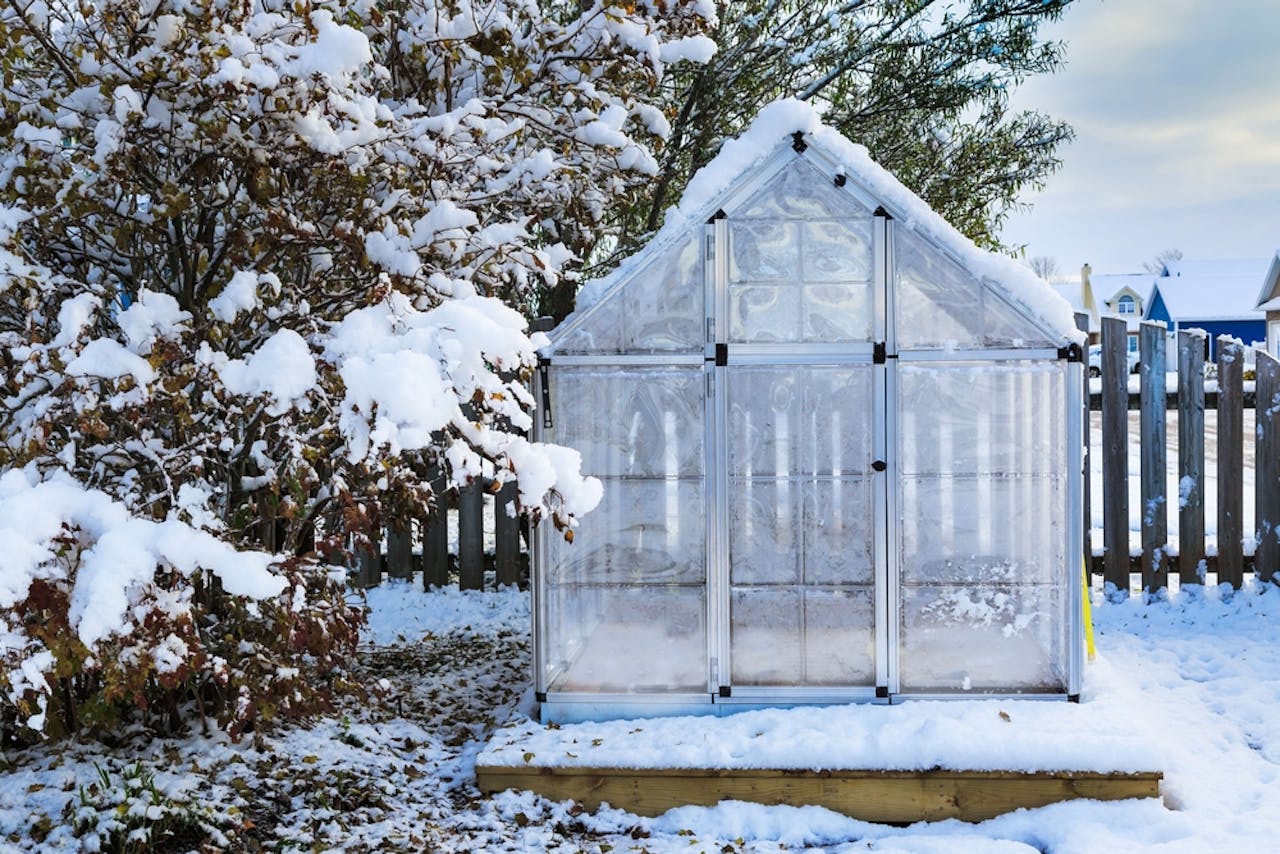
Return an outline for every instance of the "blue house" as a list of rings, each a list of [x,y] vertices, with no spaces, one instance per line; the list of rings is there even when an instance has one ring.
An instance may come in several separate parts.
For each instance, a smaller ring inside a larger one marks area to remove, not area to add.
[[[1220,335],[1229,335],[1247,344],[1266,341],[1266,313],[1257,307],[1259,289],[1269,269],[1272,258],[1235,260],[1181,260],[1169,263],[1154,280],[1143,317],[1147,320],[1164,321],[1170,330],[1200,329],[1208,333],[1208,359],[1216,358],[1216,338]]]

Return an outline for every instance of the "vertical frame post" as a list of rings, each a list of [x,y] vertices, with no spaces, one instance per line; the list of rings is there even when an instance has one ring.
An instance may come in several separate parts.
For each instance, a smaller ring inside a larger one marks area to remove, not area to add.
[[[1067,462],[1067,484],[1066,565],[1063,575],[1067,586],[1068,618],[1067,691],[1069,696],[1077,697],[1081,693],[1085,648],[1083,612],[1090,572],[1088,561],[1091,557],[1089,551],[1078,566],[1077,559],[1082,541],[1087,542],[1086,524],[1088,508],[1086,500],[1088,479],[1087,460],[1088,398],[1088,373],[1084,363],[1070,362],[1066,364]]]
[[[900,593],[896,553],[897,529],[896,518],[898,460],[896,450],[897,424],[897,356],[893,296],[894,221],[887,215],[878,210],[873,220],[873,322],[874,340],[885,345],[880,349],[883,356],[873,368],[874,387],[873,458],[885,462],[884,470],[873,473],[873,511],[875,587],[876,691],[878,697],[890,698],[899,692],[898,659]]]
[[[1080,384],[1082,392],[1081,418],[1082,428],[1080,439],[1082,450],[1083,483],[1082,508],[1082,538],[1071,548],[1081,547],[1083,551],[1085,571],[1091,574],[1093,570],[1092,526],[1091,507],[1091,434],[1089,400],[1089,373],[1087,367],[1087,339],[1090,315],[1086,312],[1075,312],[1074,317],[1077,329],[1086,334],[1086,360],[1082,366]]]

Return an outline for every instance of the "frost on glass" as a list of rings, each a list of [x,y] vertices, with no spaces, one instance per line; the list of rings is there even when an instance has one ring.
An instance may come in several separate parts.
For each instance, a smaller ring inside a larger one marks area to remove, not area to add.
[[[975,348],[982,342],[982,287],[973,276],[909,229],[895,230],[896,325],[897,341],[899,349]]]
[[[729,372],[729,498],[730,628],[733,681],[743,685],[869,685],[873,666],[874,609],[871,593],[874,576],[870,467],[873,370],[871,365],[735,368]]]
[[[801,545],[804,520],[801,515],[801,485],[787,480],[761,480],[747,479],[735,483],[731,489],[730,510],[730,575],[732,584],[781,584],[798,582],[800,576]]]
[[[576,587],[553,591],[546,606],[550,635],[544,655],[545,676],[549,691],[647,693],[707,690],[705,593],[700,586]]]
[[[737,342],[768,343],[869,341],[873,331],[872,270],[872,213],[805,162],[797,160],[786,167],[743,206],[731,213],[728,222],[729,254],[729,340]]]
[[[557,342],[556,351],[567,354],[612,354],[627,353],[698,352],[704,348],[705,286],[701,232],[694,230],[675,245],[649,262],[602,298],[600,303],[588,309],[581,321]]]
[[[870,281],[872,274],[871,218],[867,216],[852,220],[836,221],[813,221],[804,223],[802,261],[805,282],[853,282]]]
[[[748,219],[823,219],[849,221],[870,220],[871,212],[846,191],[834,186],[832,181],[803,159],[796,159],[791,161],[761,189],[740,207],[730,212],[732,217]]]
[[[729,474],[764,476],[807,474],[839,476],[868,472],[872,447],[871,423],[873,374],[870,364],[834,367],[741,367],[729,371]]]
[[[734,591],[731,600],[732,682],[739,686],[864,686],[874,683],[874,602],[871,587],[824,588],[772,587]]]
[[[988,286],[983,292],[983,345],[989,347],[1012,348],[1057,348],[1058,341],[1049,335],[1035,322],[1031,320]]]
[[[801,609],[802,599],[800,591],[793,587],[767,587],[754,589],[734,589],[731,598],[731,677],[734,685],[788,685],[803,684],[802,662],[803,656]]]
[[[875,631],[873,587],[808,589],[804,595],[804,667],[805,683],[809,685],[862,686],[875,684]]]
[[[549,374],[554,426],[543,438],[578,450],[583,456],[583,472],[600,478],[604,494],[596,509],[580,518],[571,543],[549,531],[539,566],[540,607],[545,615],[542,648],[544,686],[551,691],[668,692],[706,689],[706,514],[703,468],[705,373],[702,368],[650,367],[581,367],[552,364]]]
[[[799,336],[802,290],[791,285],[751,285],[729,287],[729,335],[732,340],[744,342],[783,342],[796,340]]]
[[[800,338],[807,341],[871,340],[873,332],[873,297],[871,285],[862,284],[828,284],[803,287],[800,293],[803,316]]]
[[[811,481],[801,484],[803,489],[804,545],[803,551],[804,581],[809,584],[873,583],[874,574],[872,542],[873,532],[873,514],[871,480],[833,479]]]
[[[1065,367],[1059,362],[1014,361],[912,364],[899,364],[899,465],[902,474],[1019,474],[1058,475],[1065,472]]]
[[[1060,588],[1048,586],[1018,586],[987,588],[944,586],[904,587],[900,659],[900,684],[904,692],[969,692],[1062,693],[1066,688],[1068,637],[1067,598]]]
[[[703,430],[705,399],[705,376],[702,370],[667,368],[597,368],[553,367],[551,374],[551,397],[555,408],[556,442],[578,450],[583,455],[583,472],[599,476],[688,476],[701,474],[703,466]]]
[[[642,584],[667,583],[701,583],[705,576],[705,512],[701,479],[665,479],[603,478],[604,494],[597,509],[581,518],[572,544],[556,537],[550,547],[548,579],[574,583]]]
[[[1065,558],[1065,497],[1063,478],[1024,478],[982,477],[978,478],[906,478],[902,485],[901,575],[905,584],[945,583],[978,586],[998,584],[1055,584],[1061,579]]]
[[[625,352],[626,343],[623,325],[624,309],[621,299],[612,297],[592,308],[582,321],[557,340],[556,351],[568,354],[616,354]]]
[[[1066,554],[1067,492],[1065,369],[1061,362],[1014,361],[899,364],[897,439],[900,460],[898,562],[901,581],[900,642],[901,686],[905,692],[1063,692],[1065,684],[1068,584],[1076,576]]]

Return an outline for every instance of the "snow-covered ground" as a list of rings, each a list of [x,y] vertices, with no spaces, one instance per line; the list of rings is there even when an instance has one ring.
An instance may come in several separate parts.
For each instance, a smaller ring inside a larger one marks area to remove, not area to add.
[[[912,767],[928,762],[1053,764],[1070,761],[1119,768],[1154,764],[1165,773],[1163,800],[1065,803],[973,824],[950,821],[900,828],[859,822],[819,808],[766,807],[734,802],[711,808],[683,807],[651,820],[606,808],[595,814],[520,792],[482,798],[474,787],[475,758],[503,727],[528,730],[528,603],[521,592],[427,594],[397,582],[373,591],[370,639],[356,673],[380,688],[370,697],[345,699],[331,716],[231,743],[216,734],[152,740],[122,738],[120,745],[64,744],[4,756],[7,767],[0,781],[0,850],[88,850],[116,824],[153,825],[152,840],[134,850],[249,850],[264,848],[335,850],[766,852],[788,850],[940,852],[1271,851],[1280,830],[1273,798],[1280,776],[1280,590],[1250,584],[1233,596],[1217,588],[1179,591],[1168,602],[1105,604],[1094,594],[1099,657],[1088,668],[1082,705],[978,701],[759,713],[731,718],[601,725],[600,732],[642,729],[628,741],[598,745],[641,763],[704,740],[746,762],[770,764],[789,752],[808,763],[828,752]],[[536,738],[574,738],[572,727]]]

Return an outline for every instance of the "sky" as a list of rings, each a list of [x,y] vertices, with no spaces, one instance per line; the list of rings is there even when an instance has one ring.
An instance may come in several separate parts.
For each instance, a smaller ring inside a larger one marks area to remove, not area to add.
[[[1280,249],[1280,0],[1076,0],[1059,21],[1041,30],[1047,38],[1068,42],[1067,66],[1055,75],[1028,80],[1014,96],[1014,105],[1041,110],[1073,124],[1077,139],[1059,150],[1065,165],[1047,180],[1044,191],[1025,191],[1021,199],[1034,205],[1030,211],[1012,213],[1001,234],[1005,244],[1026,246],[1026,257],[1045,256],[1055,259],[1059,275],[1074,276],[1087,261],[1096,273],[1140,272],[1144,263],[1166,248],[1179,248],[1187,258],[1268,257]]]

